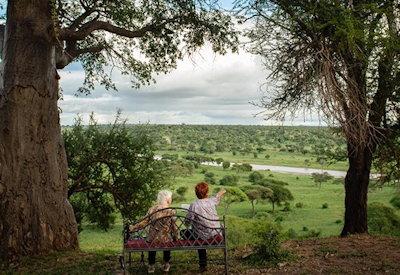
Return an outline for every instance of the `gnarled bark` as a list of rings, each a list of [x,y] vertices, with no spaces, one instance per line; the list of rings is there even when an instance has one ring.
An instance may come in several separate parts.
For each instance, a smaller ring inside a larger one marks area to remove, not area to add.
[[[57,103],[58,97],[58,77],[55,67],[55,49],[56,41],[53,22],[51,16],[51,5],[49,0],[8,0],[4,61],[4,86],[0,93],[0,258],[14,259],[22,255],[34,255],[56,250],[74,248],[78,246],[76,223],[72,208],[67,199],[67,163],[61,136]]]
[[[372,152],[373,148],[360,148],[351,144],[348,144],[349,167],[345,179],[345,215],[344,226],[341,233],[341,236],[346,236],[350,234],[366,233],[368,232],[367,217],[367,201],[370,172],[372,161]]]

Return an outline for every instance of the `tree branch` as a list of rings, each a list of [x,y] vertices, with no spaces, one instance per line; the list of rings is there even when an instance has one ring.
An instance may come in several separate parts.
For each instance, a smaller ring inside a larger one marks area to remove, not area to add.
[[[135,38],[144,36],[148,32],[153,32],[161,30],[166,24],[179,21],[182,18],[178,17],[174,17],[161,22],[153,23],[136,30],[130,30],[116,26],[108,22],[103,21],[93,20],[89,22],[82,25],[81,28],[76,31],[74,31],[68,28],[64,28],[60,30],[60,39],[68,41],[77,41],[85,39],[89,35],[95,31],[102,30],[121,36],[129,38]]]

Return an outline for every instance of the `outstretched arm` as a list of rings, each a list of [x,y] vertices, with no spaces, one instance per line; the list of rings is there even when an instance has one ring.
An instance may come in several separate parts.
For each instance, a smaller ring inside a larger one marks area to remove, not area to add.
[[[226,190],[225,189],[221,189],[216,195],[216,197],[219,201],[221,199],[226,192]]]

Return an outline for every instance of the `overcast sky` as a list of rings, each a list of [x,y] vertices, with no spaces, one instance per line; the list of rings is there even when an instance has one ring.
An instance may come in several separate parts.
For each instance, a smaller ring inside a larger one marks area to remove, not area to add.
[[[190,59],[186,58],[179,62],[177,69],[168,74],[157,77],[155,84],[143,87],[138,90],[131,88],[129,77],[114,73],[113,78],[119,90],[118,92],[107,92],[100,86],[88,96],[83,95],[75,96],[76,91],[84,79],[84,73],[79,64],[74,64],[60,72],[63,97],[59,104],[62,110],[61,117],[61,124],[66,125],[72,124],[77,114],[81,114],[86,122],[90,113],[94,112],[100,123],[107,123],[112,121],[117,109],[122,109],[123,115],[131,123],[182,124],[278,124],[274,121],[266,122],[262,116],[253,116],[263,110],[254,106],[250,102],[258,102],[262,96],[260,85],[264,83],[266,73],[262,67],[259,57],[250,54],[242,50],[237,54],[229,54],[222,56],[213,54],[211,50],[206,48]],[[285,123],[291,125],[319,125],[318,119],[301,117]]]

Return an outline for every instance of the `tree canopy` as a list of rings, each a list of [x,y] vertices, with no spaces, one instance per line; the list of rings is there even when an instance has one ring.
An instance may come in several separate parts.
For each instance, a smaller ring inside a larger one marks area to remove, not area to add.
[[[69,167],[68,174],[69,178],[68,195],[72,202],[78,220],[85,216],[106,230],[112,223],[112,215],[117,208],[125,220],[133,220],[145,214],[147,210],[155,199],[158,191],[169,184],[169,171],[162,161],[154,160],[154,143],[146,130],[146,124],[136,128],[132,132],[118,114],[113,125],[98,125],[94,117],[90,117],[89,126],[82,125],[82,121],[79,117],[73,127],[64,128],[64,139]]]

